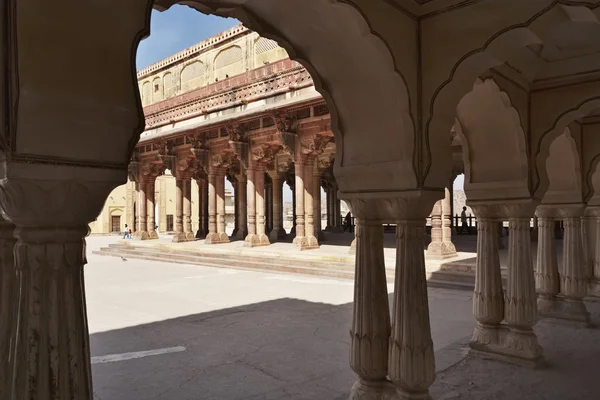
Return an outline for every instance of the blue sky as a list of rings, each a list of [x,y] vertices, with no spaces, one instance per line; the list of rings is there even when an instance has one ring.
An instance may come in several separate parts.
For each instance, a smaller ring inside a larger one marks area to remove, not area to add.
[[[207,38],[239,24],[238,20],[205,15],[188,7],[176,5],[164,12],[152,11],[151,32],[150,36],[141,42],[137,54],[137,69],[141,69],[195,44]]]

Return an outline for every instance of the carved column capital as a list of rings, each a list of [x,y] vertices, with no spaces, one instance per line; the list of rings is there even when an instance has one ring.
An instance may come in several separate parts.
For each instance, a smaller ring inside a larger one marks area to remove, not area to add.
[[[430,213],[436,201],[440,200],[444,195],[443,191],[420,191],[416,192],[394,193],[361,193],[349,195],[340,191],[340,198],[346,201],[354,215],[360,219],[366,219],[383,223],[393,223],[399,220],[408,220],[425,219]]]

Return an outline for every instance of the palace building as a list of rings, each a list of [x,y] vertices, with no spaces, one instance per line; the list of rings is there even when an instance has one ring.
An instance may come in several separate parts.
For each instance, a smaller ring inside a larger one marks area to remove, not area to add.
[[[318,248],[320,230],[340,227],[340,199],[346,202],[356,218],[354,297],[348,365],[357,375],[349,399],[427,400],[436,376],[434,344],[431,335],[424,246],[426,217],[432,216],[432,241],[426,252],[432,257],[450,258],[455,250],[451,240],[451,187],[455,176],[464,172],[466,198],[478,221],[471,354],[528,367],[544,366],[547,355],[534,328],[541,316],[589,327],[591,319],[584,299],[600,296],[600,0],[188,0],[180,2],[206,14],[236,18],[243,24],[135,73],[135,49],[148,32],[151,9],[170,9],[178,0],[100,1],[5,0],[2,7],[0,82],[1,215],[0,372],[0,399],[92,399],[91,367],[83,272],[86,236],[91,222],[93,231],[112,230],[111,223],[135,226],[135,238],[149,241],[168,228],[171,214],[176,242],[204,238],[203,246],[218,246],[231,240],[225,222],[233,213],[234,237],[249,246],[267,246],[283,237],[282,188],[285,181],[295,193],[293,245],[306,250]],[[394,294],[387,296],[383,225],[395,225],[396,264]],[[503,223],[508,224],[508,256],[503,270],[497,240]],[[326,190],[327,218],[321,223],[320,188]],[[555,378],[569,373],[560,359],[553,359]],[[537,234],[537,264],[532,262],[532,220]],[[558,243],[553,230],[556,220],[564,225],[564,240]],[[587,352],[575,339],[564,345],[580,355]],[[225,180],[232,182],[234,203],[228,205]]]

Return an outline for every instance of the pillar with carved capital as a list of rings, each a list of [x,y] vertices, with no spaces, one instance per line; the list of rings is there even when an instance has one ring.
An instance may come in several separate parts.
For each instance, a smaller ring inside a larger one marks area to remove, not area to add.
[[[219,243],[227,243],[230,241],[228,236],[226,232],[225,213],[225,168],[219,168],[217,172],[216,179],[216,194],[217,216],[217,232],[219,236]]]
[[[236,196],[239,197],[236,201],[238,204],[238,213],[236,239],[240,240],[244,240],[248,234],[248,208],[247,203],[248,199],[247,194],[247,180],[245,171],[235,176],[238,183],[237,187]]]
[[[505,320],[511,330],[505,334],[504,343],[508,360],[525,366],[536,367],[544,364],[542,349],[532,328],[537,322],[537,298],[536,294],[534,272],[532,263],[531,250],[530,221],[536,206],[530,203],[522,204],[506,204],[506,216],[509,220],[509,231],[507,277],[507,284],[505,300]]]
[[[431,241],[427,249],[427,257],[435,259],[442,258],[442,201],[440,200],[435,203],[435,204],[432,210],[431,217]]]
[[[217,177],[215,171],[211,169],[208,175],[208,200],[207,198],[208,206],[208,233],[205,240],[205,244],[216,244],[220,243],[220,238],[217,232]]]
[[[535,273],[536,289],[538,296],[538,311],[541,316],[551,316],[557,311],[558,301],[557,296],[560,290],[560,285],[554,229],[555,210],[551,207],[539,206],[536,211],[538,229],[537,230],[537,237],[538,243],[536,268]]]
[[[147,184],[144,180],[137,183],[138,185],[136,206],[137,222],[137,227],[136,231],[133,236],[133,239],[138,240],[149,240],[149,235],[147,229],[147,203],[146,199],[147,189]]]
[[[149,239],[158,239],[158,233],[156,232],[155,209],[155,177],[148,180],[146,187],[147,221],[147,230]]]
[[[388,373],[389,341],[391,327],[390,321],[383,242],[383,228],[381,220],[382,215],[378,215],[378,201],[352,200],[352,209],[360,217],[356,224],[357,249],[356,254],[353,311],[353,319],[350,334],[350,366],[360,379],[354,384],[349,399],[392,399],[395,394],[395,389],[387,377]]]
[[[202,179],[198,179],[196,180],[198,187],[198,207],[197,205],[198,213],[198,230],[195,236],[196,239],[201,239],[205,237],[206,233],[204,229],[204,224],[205,226],[204,219],[206,218],[205,213],[206,192],[205,190],[206,180]]]
[[[184,211],[184,179],[178,176],[176,179],[176,187],[175,194],[176,202],[175,229],[173,240],[173,242],[184,242],[187,240],[186,236],[184,232],[184,219],[183,215]]]
[[[2,371],[0,381],[3,399],[73,399],[92,400],[92,387],[89,338],[86,313],[83,268],[86,262],[85,238],[89,231],[88,224],[96,219],[103,206],[107,196],[116,184],[110,182],[45,180],[40,176],[77,176],[65,167],[58,167],[49,173],[46,165],[36,174],[36,178],[19,180],[4,179],[0,188],[0,205],[3,214],[16,226],[14,236],[17,240],[14,250],[14,264],[3,265],[3,276],[10,268],[13,292],[7,305],[3,298],[0,329],[0,346]],[[7,330],[9,333],[10,357],[4,358]],[[4,242],[4,252],[11,244]],[[8,305],[13,314],[5,312]],[[10,295],[3,289],[1,296]],[[9,283],[2,278],[2,285]],[[2,261],[8,261],[5,253]]]
[[[475,285],[473,299],[473,312],[477,321],[470,346],[474,353],[482,353],[493,352],[502,346],[501,339],[504,331],[500,324],[504,318],[504,301],[498,244],[499,224],[497,210],[494,206],[478,205],[471,205],[478,221],[477,230],[477,252]]]
[[[559,215],[563,218],[564,231],[563,246],[563,261],[562,272],[560,275],[560,285],[561,293],[564,297],[563,301],[560,305],[560,318],[581,323],[587,326],[590,321],[588,312],[583,300],[588,291],[588,280],[586,276],[581,221],[583,214],[583,206],[577,206],[571,207],[567,206],[558,208]]]
[[[285,239],[286,234],[282,226],[282,208],[283,210],[282,197],[283,181],[279,171],[274,170],[269,172],[272,183],[273,219],[273,228],[270,233],[269,237],[271,242],[274,242]]]
[[[186,176],[183,180],[183,230],[187,241],[195,241],[195,236],[192,229],[191,216],[192,218],[191,199],[191,178]]]

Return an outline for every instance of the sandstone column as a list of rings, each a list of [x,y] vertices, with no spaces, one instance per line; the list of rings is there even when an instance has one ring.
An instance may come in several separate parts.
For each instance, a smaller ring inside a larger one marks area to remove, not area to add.
[[[146,184],[147,218],[147,223],[148,239],[158,239],[158,235],[156,231],[155,210],[155,178],[151,178]]]
[[[209,171],[208,178],[208,233],[204,243],[209,244],[216,244],[220,243],[220,238],[217,232],[217,191],[216,187],[217,183],[217,177],[214,170]]]
[[[388,371],[388,358],[390,329],[390,322],[383,242],[383,228],[375,213],[368,213],[376,210],[368,206],[364,206],[362,201],[355,201],[353,209],[361,216],[356,225],[357,246],[355,268],[355,278],[352,327],[350,333],[350,364],[359,379],[353,386],[350,399],[393,399],[395,390],[387,379]],[[380,204],[369,204],[374,207]]]
[[[534,207],[522,205],[508,205],[507,210],[507,216],[509,220],[508,271],[505,301],[505,319],[510,329],[505,339],[505,345],[508,353],[513,355],[513,361],[523,365],[537,366],[543,363],[542,349],[532,328],[537,322],[537,302],[535,288],[535,282],[531,254],[530,221]]]
[[[304,190],[305,226],[305,238],[303,250],[318,248],[319,244],[315,235],[314,216],[314,198],[313,193],[314,189],[313,180],[313,176],[314,160],[311,159],[306,161],[304,174],[305,184]]]
[[[538,298],[537,302],[540,315],[545,316],[549,316],[553,314],[557,311],[557,296],[560,290],[560,286],[554,230],[554,209],[539,206],[536,212],[538,223],[538,249],[535,276],[536,282],[536,290],[538,294]]]
[[[268,236],[266,234],[265,201],[265,188],[264,184],[265,178],[265,168],[262,164],[256,167],[254,177],[255,181],[256,201],[256,231],[258,239],[258,245],[268,245],[270,244]]]
[[[160,232],[167,232],[167,180],[163,178],[157,178],[158,183],[159,187],[158,194],[159,192],[159,221],[158,223]]]
[[[147,184],[145,181],[141,181],[138,183],[137,200],[136,205],[138,218],[137,223],[137,228],[135,234],[133,235],[133,239],[138,240],[149,240],[149,235],[147,231],[147,206],[146,202]]]
[[[240,185],[238,181],[234,179],[230,179],[234,192],[234,228],[231,235],[232,239],[237,237],[239,228],[240,208],[239,187]]]
[[[256,193],[255,176],[256,174],[254,165],[247,169],[247,207],[248,229],[248,234],[245,239],[245,246],[249,247],[253,247],[259,243],[257,235],[257,227],[256,220],[257,222],[256,209]]]
[[[135,205],[135,199],[136,193],[135,189],[136,183],[130,180],[127,182],[126,193],[126,222],[129,228],[133,231],[135,230],[135,213],[134,209]]]
[[[195,241],[195,236],[192,229],[191,216],[192,218],[191,199],[191,178],[186,176],[183,180],[183,228],[186,241]]]
[[[243,171],[238,175],[236,175],[237,183],[238,181],[236,196],[240,197],[239,198],[238,209],[237,232],[236,239],[240,240],[244,240],[248,234],[248,207],[247,202],[248,198],[247,193],[247,180],[246,175]]]
[[[564,230],[563,249],[563,267],[560,282],[561,293],[564,295],[564,301],[561,305],[561,310],[562,318],[579,322],[589,325],[589,314],[582,299],[587,295],[588,287],[588,281],[586,276],[581,223],[581,218],[583,215],[583,207],[560,207],[559,212],[563,219]]]
[[[293,241],[301,250],[307,246],[305,226],[305,196],[304,191],[305,179],[304,181],[305,173],[305,166],[302,160],[298,156],[295,162],[295,198],[296,202],[295,207],[295,221],[296,235]]]
[[[265,182],[265,233],[268,237],[273,227],[273,209],[272,184],[269,182]]]
[[[445,196],[442,202],[442,239],[443,247],[446,257],[447,258],[456,257],[457,255],[456,248],[452,241],[452,213],[453,191],[447,187],[445,190]]]
[[[183,215],[184,211],[183,209],[184,199],[184,182],[182,177],[176,177],[176,186],[175,195],[176,203],[175,226],[175,230],[174,235],[173,242],[183,242],[187,240],[186,236],[184,232],[184,219]]]
[[[291,185],[292,195],[292,227],[290,233],[291,236],[296,237],[297,214],[297,205],[296,184],[295,186],[296,179],[294,175],[294,181]]]
[[[216,179],[216,194],[217,216],[217,231],[219,238],[219,243],[227,243],[230,241],[228,236],[226,232],[225,211],[225,169],[219,168],[217,172]]]
[[[504,301],[498,244],[498,226],[500,222],[495,218],[493,207],[479,205],[472,207],[478,221],[477,230],[477,252],[475,285],[473,299],[473,312],[477,321],[470,347],[476,352],[487,352],[492,351],[502,346],[501,339],[502,330],[500,324],[504,318]]]
[[[285,238],[285,232],[282,226],[282,212],[283,208],[282,199],[282,189],[283,181],[278,171],[268,171],[272,181],[273,216],[273,228],[270,233],[269,238],[272,243],[276,242]]]
[[[203,239],[206,235],[204,228],[205,211],[206,193],[205,189],[206,181],[202,179],[198,179],[196,180],[198,187],[198,230],[195,236],[196,239]]]
[[[321,201],[321,194],[320,173],[319,169],[315,166],[313,173],[313,189],[312,187],[314,205],[313,206],[314,222],[314,226],[315,236],[319,243],[325,240],[324,233],[322,232]]]
[[[400,199],[395,209],[397,229],[396,238],[396,272],[389,355],[389,376],[396,386],[400,399],[429,399],[429,388],[435,379],[435,365],[433,343],[431,337],[423,245],[426,218],[434,202],[426,199]]]

